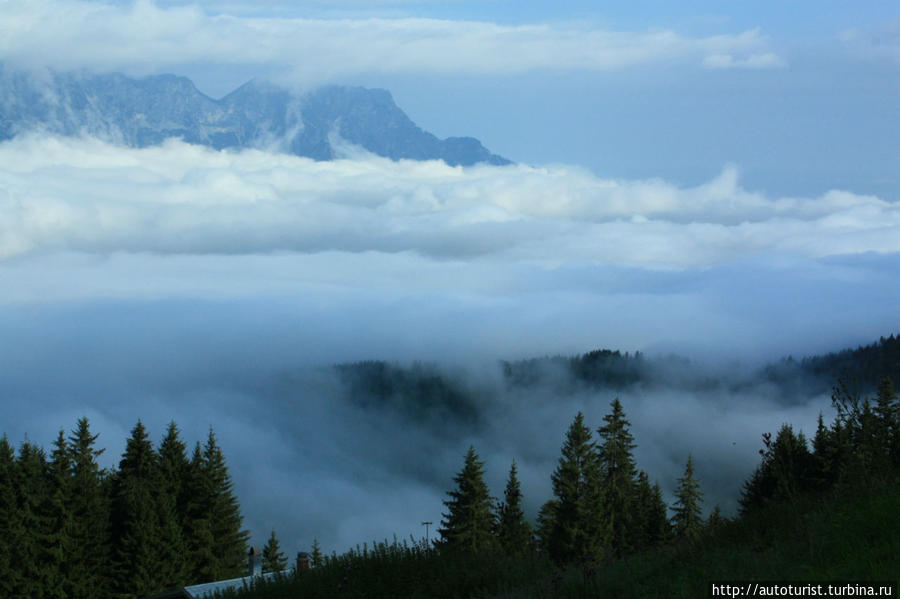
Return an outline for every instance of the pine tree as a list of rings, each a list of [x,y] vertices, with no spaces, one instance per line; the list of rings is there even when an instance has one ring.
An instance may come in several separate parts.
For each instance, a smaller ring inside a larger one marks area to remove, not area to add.
[[[692,457],[689,455],[683,477],[679,479],[679,483],[676,493],[676,500],[673,507],[674,514],[673,519],[674,531],[677,537],[683,539],[693,539],[699,534],[703,522],[701,512],[702,494],[699,483],[694,477]]]
[[[190,463],[186,453],[186,446],[181,439],[176,423],[173,421],[168,425],[166,433],[157,450],[161,480],[161,490],[163,494],[171,498],[175,508],[179,525],[183,526],[186,515],[186,506],[187,502],[186,491],[187,480],[189,475]]]
[[[185,484],[185,496],[187,500],[185,507],[184,538],[188,559],[188,581],[192,583],[210,582],[219,579],[217,576],[219,571],[214,550],[214,542],[209,511],[212,501],[212,486],[206,471],[201,444],[198,442],[195,446],[188,470],[188,474]]]
[[[185,527],[188,547],[191,554],[192,577],[197,583],[240,576],[245,570],[245,560],[249,533],[241,528],[243,520],[223,453],[217,443],[214,433],[211,428],[207,440],[201,451],[198,443],[191,463],[188,484],[190,504],[187,508],[188,521]]]
[[[318,540],[314,538],[311,551],[310,558],[311,567],[315,568],[324,565],[323,556]]]
[[[877,440],[881,451],[880,456],[884,458],[885,466],[900,464],[900,405],[898,405],[898,396],[894,389],[893,382],[889,377],[884,377],[880,383],[876,395],[876,405],[874,410],[877,421]]]
[[[72,469],[69,502],[72,526],[69,562],[69,599],[96,599],[108,596],[106,590],[111,587],[110,578],[111,564],[109,530],[109,500],[104,480],[105,474],[96,461],[104,450],[94,448],[98,435],[91,435],[88,418],[80,418],[77,423],[77,427],[68,438],[68,447]]]
[[[285,570],[287,566],[287,559],[285,555],[280,549],[280,545],[274,530],[273,530],[262,552],[262,564],[263,572],[281,572]]]
[[[442,514],[444,518],[441,523],[443,528],[439,530],[444,547],[475,552],[490,549],[494,544],[494,516],[492,510],[492,500],[483,478],[483,463],[479,459],[474,449],[471,445],[466,455],[463,469],[454,477],[457,487],[455,491],[447,492],[451,499],[443,502],[448,509],[448,513]]]
[[[5,434],[0,439],[0,540],[0,597],[16,597],[24,582],[16,553],[18,548],[25,540],[26,531],[20,517],[18,503],[21,475],[15,457],[15,453]]]
[[[157,453],[158,476],[159,480],[156,495],[160,536],[159,557],[161,568],[159,578],[165,588],[183,585],[187,582],[190,574],[187,544],[184,538],[184,530],[187,517],[187,504],[186,489],[190,466],[186,454],[186,448],[181,439],[176,425],[174,421],[168,425],[166,434],[159,446]]]
[[[122,596],[142,596],[149,595],[163,586],[159,578],[159,572],[164,565],[159,558],[159,548],[162,544],[158,519],[158,510],[155,494],[159,481],[156,458],[153,448],[142,422],[138,421],[131,433],[114,479],[111,515],[116,579],[116,587]]]
[[[608,543],[615,556],[622,556],[633,549],[632,539],[639,533],[640,524],[635,521],[636,469],[632,451],[636,447],[629,429],[630,423],[626,418],[620,401],[617,397],[611,404],[612,412],[603,418],[606,424],[597,430],[602,441],[598,448],[601,486],[600,497],[600,513],[603,528],[608,536]]]
[[[726,524],[727,520],[722,514],[720,506],[717,504],[707,519],[706,526],[708,530],[715,531],[721,528]]]
[[[824,490],[832,487],[837,480],[839,467],[838,450],[835,441],[835,436],[832,430],[825,426],[821,412],[818,416],[816,433],[812,442],[813,449],[812,460],[812,471],[809,483],[818,490]]]
[[[26,440],[20,448],[17,463],[20,472],[17,501],[19,517],[26,534],[16,550],[24,582],[17,592],[24,597],[43,598],[45,584],[43,568],[44,558],[44,548],[47,544],[50,530],[49,518],[45,510],[49,495],[47,463],[42,449]]]
[[[500,545],[507,553],[519,553],[531,551],[533,547],[533,537],[531,528],[525,518],[521,503],[522,494],[517,474],[516,461],[512,461],[504,496],[504,501],[498,504],[498,514],[497,519],[498,525],[497,534]]]
[[[591,560],[599,556],[603,536],[597,519],[599,474],[597,458],[591,438],[591,431],[584,424],[583,415],[579,411],[567,432],[558,465],[551,478],[555,499],[552,504],[548,503],[542,511],[543,519],[540,526],[541,544],[557,563]]]
[[[845,467],[843,456],[846,452],[841,448],[844,442],[840,440],[848,430],[839,427],[829,434],[821,425],[817,433],[817,441],[822,457],[815,457],[809,453],[805,436],[801,433],[795,433],[790,425],[784,423],[773,442],[770,433],[763,433],[764,449],[759,450],[763,460],[745,484],[740,502],[742,513],[746,513],[772,501],[790,501],[795,499],[800,493],[820,484],[824,477],[843,472]],[[834,463],[829,464],[826,453],[834,455]]]
[[[249,534],[246,530],[242,530],[243,519],[238,501],[233,489],[233,484],[222,452],[217,443],[214,433],[211,429],[204,450],[204,462],[213,493],[213,499],[210,512],[212,525],[211,529],[215,540],[215,554],[219,562],[222,577],[239,576],[245,569],[245,564]]]
[[[73,524],[70,508],[72,466],[64,431],[60,430],[54,445],[49,465],[50,489],[47,506],[47,513],[49,526],[45,557],[46,562],[45,571],[45,596],[55,599],[65,599],[72,594],[69,581],[71,573],[69,566],[69,557],[72,545],[71,538]]]
[[[539,550],[556,559],[555,554],[556,549],[554,545],[556,529],[558,501],[551,498],[543,504],[539,511],[536,522],[536,527],[537,545]]]
[[[635,516],[636,532],[633,544],[635,549],[641,549],[658,545],[666,541],[669,536],[669,524],[667,516],[667,508],[663,499],[658,483],[650,484],[648,475],[641,470],[638,474],[638,481],[636,486],[635,509]]]

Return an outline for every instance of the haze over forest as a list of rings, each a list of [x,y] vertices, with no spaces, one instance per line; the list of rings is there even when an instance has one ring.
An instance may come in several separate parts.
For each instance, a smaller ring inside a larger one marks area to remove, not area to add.
[[[175,138],[138,148],[96,131],[29,127],[0,143],[0,423],[13,445],[27,438],[48,448],[59,431],[87,415],[109,466],[118,463],[128,432],[140,417],[157,443],[173,419],[190,445],[214,428],[227,458],[254,545],[275,528],[286,551],[308,550],[314,536],[329,550],[393,535],[424,534],[420,521],[439,521],[444,496],[469,444],[477,446],[493,493],[499,496],[511,459],[517,459],[529,518],[545,500],[565,429],[579,409],[594,429],[617,395],[634,427],[637,463],[670,494],[690,452],[708,502],[733,511],[738,487],[756,463],[761,434],[788,421],[810,433],[820,410],[829,415],[828,385],[774,383],[757,375],[762,364],[853,347],[899,331],[900,275],[899,9],[874,2],[842,6],[760,4],[750,12],[697,2],[640,13],[573,1],[564,10],[533,2],[253,2],[104,2],[40,0],[0,3],[0,63],[45,90],[54,76],[187,76],[214,101],[255,77],[299,96],[326,84],[386,89],[412,123],[439,139],[470,136],[512,164],[449,165],[441,160],[393,160],[329,130],[331,161],[291,153],[277,143],[218,149]],[[582,387],[548,361],[537,384],[515,387],[504,377],[503,362],[601,349],[642,352],[671,384]],[[380,359],[404,372],[436,373],[466,397],[462,411],[412,407],[399,401],[365,402],[366,392],[331,366]],[[685,377],[729,382],[694,387],[677,384]],[[42,100],[71,115],[74,109],[47,96]]]

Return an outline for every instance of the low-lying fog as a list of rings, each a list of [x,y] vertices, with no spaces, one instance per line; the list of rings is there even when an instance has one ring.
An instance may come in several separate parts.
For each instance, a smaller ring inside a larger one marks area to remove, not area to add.
[[[217,152],[176,142],[139,151],[96,142],[33,137],[0,143],[0,427],[15,444],[27,438],[48,448],[57,432],[87,415],[107,452],[101,457],[107,467],[117,463],[130,429],[140,417],[157,442],[173,418],[189,444],[203,439],[212,425],[226,454],[253,543],[261,545],[274,527],[287,551],[308,550],[314,536],[328,551],[390,536],[424,535],[423,521],[440,522],[445,495],[470,443],[484,459],[491,490],[500,497],[511,460],[516,458],[530,516],[550,495],[550,479],[566,429],[579,409],[595,429],[618,395],[632,424],[638,465],[660,483],[669,499],[690,452],[706,495],[706,503],[733,513],[741,483],[757,464],[760,435],[789,422],[811,434],[819,411],[831,414],[827,396],[816,392],[793,398],[749,377],[761,362],[854,346],[897,331],[900,296],[900,207],[897,202],[838,190],[813,198],[771,198],[742,188],[735,166],[700,187],[686,189],[664,181],[607,181],[566,166],[449,168],[441,163],[393,162],[348,150],[348,159],[325,163],[261,151]],[[617,390],[567,385],[552,371],[534,387],[511,387],[501,374],[500,361],[581,352],[599,348],[690,356],[697,371],[744,379],[741,390],[641,384]],[[473,401],[469,415],[409,408],[396,403],[359,401],[329,365],[369,359],[430,362]]]

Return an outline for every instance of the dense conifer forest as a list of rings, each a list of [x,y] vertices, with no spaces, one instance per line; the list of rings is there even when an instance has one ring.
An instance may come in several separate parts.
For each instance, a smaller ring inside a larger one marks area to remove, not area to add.
[[[759,463],[740,490],[740,513],[726,519],[717,506],[704,506],[703,484],[694,471],[694,456],[687,454],[672,503],[665,503],[660,487],[634,459],[637,443],[622,402],[613,397],[601,422],[588,422],[577,412],[562,440],[556,467],[549,475],[553,489],[533,523],[526,517],[516,463],[512,461],[501,497],[494,496],[485,481],[484,463],[470,446],[448,488],[437,539],[366,543],[344,554],[325,555],[316,540],[311,546],[311,568],[223,595],[279,599],[290,597],[505,597],[690,596],[707,593],[705,584],[714,579],[833,578],[891,580],[900,567],[900,403],[890,375],[898,372],[898,340],[892,336],[868,347],[800,361],[784,360],[776,378],[790,368],[826,377],[829,369],[853,380],[838,378],[830,396],[836,415],[830,423],[821,418],[811,440],[787,423],[773,433],[763,431]],[[16,449],[4,435],[0,440],[0,596],[50,598],[141,598],[165,589],[246,575],[248,537],[226,463],[213,430],[190,454],[173,421],[156,447],[140,420],[133,428],[117,468],[104,471],[96,460],[103,452],[85,417],[68,434],[61,430],[49,453],[26,439]],[[434,409],[467,412],[466,391],[451,386],[424,365],[407,369],[374,362],[342,367],[366,402],[423,394],[432,395]],[[642,376],[644,356],[602,351],[571,358],[507,364],[503,374],[523,385],[549,361],[562,364],[590,384],[593,376],[629,385]],[[262,553],[265,571],[280,572],[289,564],[273,531]]]
[[[139,598],[169,587],[239,576],[245,574],[247,533],[242,530],[242,516],[224,457],[212,429],[204,443],[197,443],[190,458],[174,421],[155,449],[141,421],[133,427],[117,469],[105,470],[96,461],[103,451],[86,418],[81,418],[68,436],[61,430],[50,453],[26,440],[16,452],[5,435],[0,440],[0,526],[3,541],[0,545],[0,597],[75,599]]]

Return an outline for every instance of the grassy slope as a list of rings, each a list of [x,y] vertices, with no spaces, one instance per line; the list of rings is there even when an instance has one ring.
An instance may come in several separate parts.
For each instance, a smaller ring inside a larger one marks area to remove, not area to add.
[[[592,584],[593,596],[612,597],[697,597],[708,595],[708,582],[716,580],[791,580],[817,582],[832,580],[896,580],[900,570],[900,486],[896,483],[860,493],[845,492],[842,496],[802,500],[792,505],[772,506],[760,513],[728,524],[698,542],[659,550],[652,554],[634,557],[617,564]]]

